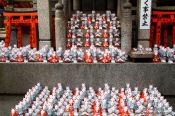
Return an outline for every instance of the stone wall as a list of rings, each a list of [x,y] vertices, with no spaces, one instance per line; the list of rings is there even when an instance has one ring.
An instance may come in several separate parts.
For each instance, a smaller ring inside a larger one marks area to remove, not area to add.
[[[130,83],[132,87],[138,86],[140,88],[148,87],[151,83],[152,84],[157,87],[160,92],[165,95],[175,95],[175,90],[174,92],[175,84],[175,64],[155,64],[149,63],[147,64],[141,63],[111,64],[61,64],[27,63],[28,64],[22,63],[23,64],[17,63],[10,63],[8,64],[0,63],[0,94],[4,93],[9,94],[23,94],[27,92],[27,90],[39,82],[50,87],[56,86],[58,82],[64,83],[62,84],[74,88],[78,86],[85,82],[88,86],[92,86],[96,88],[99,87],[103,87],[104,83],[108,83],[118,88],[123,87],[128,83]]]

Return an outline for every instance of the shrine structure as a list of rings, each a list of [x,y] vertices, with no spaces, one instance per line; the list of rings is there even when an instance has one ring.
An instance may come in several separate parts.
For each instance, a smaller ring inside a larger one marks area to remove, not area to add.
[[[102,15],[109,11],[116,16],[120,24],[120,37],[119,35],[120,44],[119,48],[127,54],[129,54],[133,48],[137,48],[140,44],[145,48],[153,48],[156,43],[158,47],[160,46],[171,47],[171,48],[175,47],[175,0],[98,0],[0,0],[0,40],[4,40],[6,47],[16,45],[20,47],[30,44],[30,47],[39,49],[46,45],[55,49],[61,48],[66,49],[66,43],[68,39],[72,40],[72,37],[66,36],[71,29],[67,28],[68,24],[73,16],[78,11],[87,14],[93,14],[92,11],[94,11],[98,14]],[[68,64],[62,63],[53,64],[45,63],[0,63],[0,109],[5,109],[0,111],[0,115],[4,116],[9,115],[10,108],[14,107],[16,100],[21,99],[26,91],[40,81],[43,85],[48,85],[50,89],[60,82],[73,88],[82,83],[86,83],[87,86],[91,86],[97,89],[107,83],[118,88],[124,87],[126,83],[130,83],[132,87],[138,87],[142,89],[147,87],[150,85],[156,86],[169,102],[174,107],[175,93],[174,89],[175,87],[175,65],[172,61],[172,64],[160,63],[128,63],[122,64],[116,63],[102,64],[98,63],[96,64],[72,63]],[[167,56],[163,56],[163,60],[167,60]],[[100,38],[101,41],[105,40],[104,38]],[[87,30],[83,30],[83,32],[88,32]],[[85,40],[84,37],[80,38]]]

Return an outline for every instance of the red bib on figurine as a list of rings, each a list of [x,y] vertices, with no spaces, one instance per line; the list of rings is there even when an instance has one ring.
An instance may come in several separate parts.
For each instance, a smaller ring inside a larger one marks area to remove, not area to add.
[[[102,16],[102,21],[105,22],[106,22],[106,16]]]
[[[109,47],[109,42],[108,41],[104,41],[102,45],[104,47]]]
[[[46,112],[42,110],[41,113],[41,115],[39,116],[47,116]]]
[[[66,48],[68,49],[72,47],[71,41],[67,41],[66,44]]]
[[[87,41],[84,43],[84,47],[89,48],[90,47],[90,43],[91,42]]]
[[[84,56],[84,62],[87,63],[93,63],[93,59],[91,55],[86,52]]]
[[[160,58],[157,54],[155,57],[154,55],[153,61],[154,63],[158,63],[161,62]]]
[[[92,21],[91,17],[88,17],[87,20],[88,23],[91,23]]]
[[[12,108],[10,115],[11,116],[18,116],[18,113],[13,109]]]
[[[24,59],[22,55],[17,55],[16,60],[16,62],[24,62]]]
[[[56,56],[51,56],[49,60],[50,63],[58,63],[59,62],[59,58]]]
[[[36,61],[39,62],[43,62],[42,56],[40,54],[36,54]]]
[[[104,38],[109,38],[109,36],[108,32],[104,32],[102,36]]]
[[[97,108],[96,103],[94,103],[93,108],[93,112],[92,116],[104,116],[102,114],[102,110],[100,106],[98,106]]]
[[[0,57],[0,62],[6,62],[6,60],[5,56],[1,56],[3,57]]]
[[[90,34],[91,33],[87,32],[86,31],[85,38],[90,38]]]
[[[94,28],[95,30],[99,29],[99,24],[95,23],[97,24],[94,24]]]
[[[101,59],[101,63],[110,63],[111,62],[111,58],[109,54],[108,53],[105,57],[105,54]]]
[[[72,38],[72,33],[70,32],[68,32],[66,37],[69,39]]]

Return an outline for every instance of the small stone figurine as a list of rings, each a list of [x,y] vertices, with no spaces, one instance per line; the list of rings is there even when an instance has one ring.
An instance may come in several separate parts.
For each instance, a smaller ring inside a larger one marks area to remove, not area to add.
[[[82,48],[79,48],[77,51],[77,61],[79,62],[83,62],[84,60],[84,53]]]
[[[97,38],[101,38],[102,34],[99,29],[98,29],[96,33],[95,34],[96,39]]]
[[[90,52],[90,50],[86,50],[84,57],[84,62],[87,63],[93,63],[93,58]]]
[[[28,57],[28,61],[31,62],[35,62],[36,61],[35,58],[35,54],[37,50],[36,49],[35,47],[33,50],[32,48],[29,52]]]
[[[73,46],[72,45],[71,39],[67,39],[66,46],[67,49],[69,49]]]
[[[171,64],[173,63],[174,51],[175,50],[168,47],[167,49],[167,53],[168,63]]]
[[[83,33],[80,28],[79,30],[78,28],[78,32],[76,34],[77,36],[75,37],[82,38],[83,37]]]
[[[35,54],[35,58],[37,62],[43,62],[43,60],[42,55],[40,51],[37,51]]]
[[[105,47],[109,47],[109,44],[108,39],[105,38],[103,43],[102,46]]]
[[[122,52],[121,49],[118,53],[118,55],[116,61],[118,63],[125,63],[126,61],[127,55],[126,57],[125,52]]]
[[[111,62],[111,58],[110,53],[108,49],[105,49],[104,53],[101,59],[101,63],[110,63]]]
[[[160,58],[158,54],[158,50],[154,50],[154,55],[153,62],[157,63],[161,62]]]
[[[109,38],[109,34],[106,29],[105,31],[104,29],[103,35],[102,33],[102,38]]]
[[[101,47],[102,45],[102,41],[101,43],[100,38],[97,38],[95,42],[95,46],[97,47]]]
[[[57,55],[56,56],[56,52],[53,52],[50,56],[49,58],[48,56],[48,61],[51,63],[58,63],[59,61],[59,59]]]
[[[20,49],[17,53],[16,62],[24,62],[24,57],[23,57],[21,49],[22,49],[21,47]]]
[[[70,30],[68,30],[68,32],[66,36],[67,38],[71,39],[72,37],[72,31]]]
[[[81,39],[82,38],[78,38],[76,42],[77,47],[83,47],[83,43]]]
[[[56,52],[57,55],[59,60],[59,63],[62,63],[63,61],[63,51],[61,47],[59,47]]]
[[[72,56],[70,54],[70,50],[65,50],[63,57],[63,61],[66,63],[68,63],[72,62]]]
[[[166,55],[167,49],[162,46],[159,47],[159,52],[158,52],[162,63],[165,63],[166,61]]]
[[[89,37],[88,39],[87,37],[86,40],[84,44],[84,47],[89,48],[91,46],[90,41]]]

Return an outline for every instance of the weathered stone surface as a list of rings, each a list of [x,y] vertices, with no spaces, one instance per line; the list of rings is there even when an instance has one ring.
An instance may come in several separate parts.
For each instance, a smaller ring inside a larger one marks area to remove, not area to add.
[[[149,40],[150,38],[150,30],[148,29],[139,29],[138,32],[139,40]]]
[[[85,83],[89,86],[95,87],[95,88],[104,86],[104,83],[109,83],[109,84],[118,88],[125,87],[126,83],[130,83],[132,87],[138,86],[140,88],[148,87],[151,84],[157,87],[163,95],[175,95],[175,90],[174,92],[175,84],[175,64],[156,64],[150,63],[146,64],[142,63],[137,63],[115,64],[59,64],[27,63],[28,64],[22,63],[10,63],[8,64],[4,63],[0,63],[0,93],[22,94],[24,93],[33,86],[39,82],[50,87],[56,86],[58,82],[63,83],[63,85],[68,86],[74,88],[81,85],[81,83]]]
[[[132,13],[131,15],[132,10],[131,9],[132,5],[128,2],[127,2],[123,4],[122,16],[121,23],[121,49],[127,53],[127,54],[131,51],[132,35]]]
[[[69,13],[68,8],[68,0],[63,0],[63,5],[64,7],[63,12],[64,10],[65,19],[68,20],[69,15],[68,11]]]
[[[59,3],[58,3],[54,6],[56,7],[55,16],[55,29],[56,43],[56,48],[62,47],[64,49],[66,45],[66,27],[65,18],[63,10],[63,4]]]
[[[39,41],[39,48],[42,48],[42,46],[47,45],[50,47],[51,47],[51,41]]]
[[[19,102],[20,101],[23,99],[24,95],[0,95],[0,116],[9,116],[10,114],[11,107],[12,108],[16,107],[14,106],[17,105]]]
[[[50,4],[50,0],[37,0],[37,5],[38,17],[38,21],[39,25],[38,23],[39,29],[39,39],[46,40],[51,40],[51,11]]]
[[[149,46],[149,41],[147,40],[140,40],[139,42],[138,40],[138,45],[142,45],[144,48],[148,48]]]
[[[123,1],[121,0],[117,0],[117,15],[120,19],[121,17],[122,7],[120,7],[124,5],[122,5]]]
[[[79,11],[81,6],[80,5],[80,0],[73,0],[73,10],[77,11],[78,9]]]
[[[138,13],[138,18],[137,16],[138,20],[138,44],[140,44],[144,46],[145,47],[149,47],[149,44],[148,44],[150,37],[150,29],[140,29],[140,11],[141,13],[140,9],[141,5],[141,1],[140,0],[136,0],[138,1],[138,9],[137,7]]]
[[[36,11],[37,9],[37,0],[33,0],[33,10]]]

